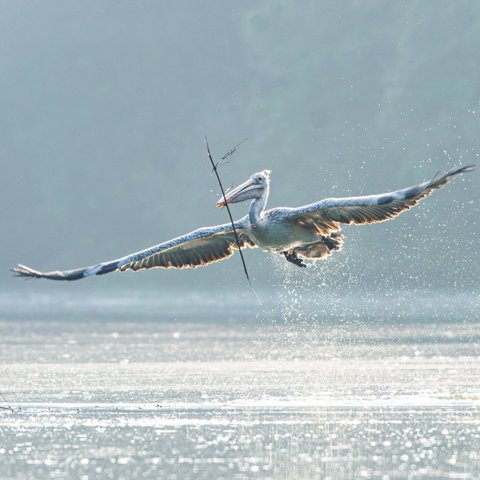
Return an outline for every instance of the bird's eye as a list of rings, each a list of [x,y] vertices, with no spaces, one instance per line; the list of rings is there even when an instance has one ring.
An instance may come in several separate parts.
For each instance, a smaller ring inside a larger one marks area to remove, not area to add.
[[[257,182],[260,183],[262,182],[263,178],[262,176],[258,176],[256,179]]]

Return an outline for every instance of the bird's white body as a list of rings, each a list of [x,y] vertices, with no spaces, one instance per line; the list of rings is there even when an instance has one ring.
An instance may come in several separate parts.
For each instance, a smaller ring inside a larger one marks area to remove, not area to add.
[[[282,252],[305,244],[309,244],[318,241],[318,234],[298,223],[288,221],[288,218],[286,214],[289,209],[285,209],[277,208],[263,213],[263,215],[252,223],[251,215],[249,215],[249,224],[246,228],[249,236],[255,243],[259,247],[266,251],[275,252]],[[250,210],[255,209],[255,199],[250,206]]]

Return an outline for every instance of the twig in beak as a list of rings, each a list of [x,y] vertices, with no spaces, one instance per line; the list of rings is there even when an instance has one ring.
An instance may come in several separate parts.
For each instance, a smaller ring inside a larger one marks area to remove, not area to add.
[[[235,227],[233,217],[226,199],[226,196],[224,188],[218,173],[217,168],[222,160],[223,160],[234,153],[238,147],[240,145],[248,139],[246,139],[241,142],[226,153],[219,162],[215,163],[213,160],[209,146],[207,137],[205,134],[205,144],[208,156],[211,163],[222,193],[223,198],[229,217],[232,227],[242,263],[245,275],[252,290],[254,294],[261,304],[262,303],[260,299],[254,289],[247,270],[246,264],[240,244],[238,233]]]

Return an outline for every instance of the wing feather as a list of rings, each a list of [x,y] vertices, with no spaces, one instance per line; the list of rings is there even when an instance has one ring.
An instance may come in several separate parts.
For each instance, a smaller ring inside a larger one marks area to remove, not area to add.
[[[295,209],[289,211],[288,216],[291,221],[314,225],[321,234],[327,235],[340,229],[339,224],[361,224],[381,222],[392,219],[413,206],[429,195],[436,189],[441,188],[454,176],[474,169],[474,165],[468,165],[451,171],[439,178],[404,189],[376,195],[340,198],[331,198]]]
[[[226,231],[196,238],[181,243],[171,248],[163,250],[141,259],[123,264],[118,270],[123,271],[130,269],[135,271],[143,269],[158,268],[174,268],[179,269],[200,267],[229,258],[238,247],[233,230]],[[242,249],[247,247],[254,248],[255,244],[250,239],[244,232],[237,232],[239,235],[239,244]]]
[[[194,268],[207,265],[230,257],[238,247],[231,223],[212,227],[204,227],[182,236],[149,248],[112,261],[73,270],[44,272],[38,271],[20,264],[11,270],[18,276],[28,278],[45,278],[53,280],[76,280],[95,275],[101,275],[115,271],[135,270],[157,268]],[[234,223],[238,234],[240,248],[255,247],[254,242],[250,239],[245,231],[246,217]]]

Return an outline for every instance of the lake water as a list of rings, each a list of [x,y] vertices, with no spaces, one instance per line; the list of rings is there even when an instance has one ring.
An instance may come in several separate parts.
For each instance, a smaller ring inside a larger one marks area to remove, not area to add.
[[[189,298],[136,295],[97,297],[86,301],[80,296],[53,297],[39,294],[20,298],[16,295],[0,295],[1,314],[0,329],[0,479],[253,479],[480,479],[480,332],[478,296],[433,296],[407,293],[373,299],[362,296],[341,300],[333,296],[311,302],[294,295],[269,296],[261,307],[249,297]]]

